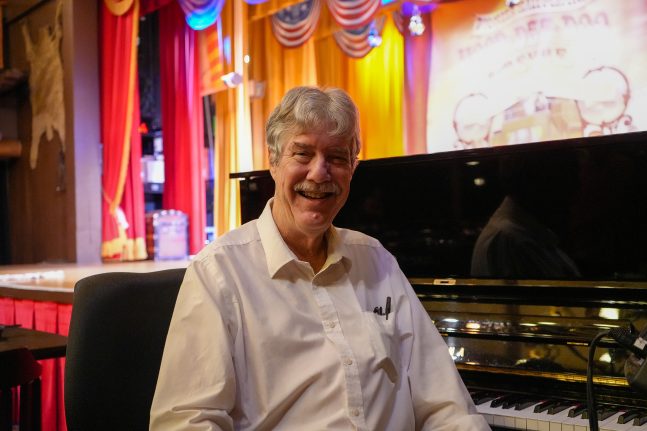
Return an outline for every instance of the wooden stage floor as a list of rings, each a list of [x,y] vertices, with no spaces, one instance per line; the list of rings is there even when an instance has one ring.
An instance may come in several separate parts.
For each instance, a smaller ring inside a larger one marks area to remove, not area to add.
[[[0,297],[9,297],[21,299],[30,299],[42,301],[52,301],[66,303],[72,303],[73,292],[75,283],[82,278],[95,274],[109,272],[148,272],[167,269],[187,267],[189,260],[161,261],[148,260],[133,262],[113,262],[90,265],[78,264],[41,264],[0,266]]]

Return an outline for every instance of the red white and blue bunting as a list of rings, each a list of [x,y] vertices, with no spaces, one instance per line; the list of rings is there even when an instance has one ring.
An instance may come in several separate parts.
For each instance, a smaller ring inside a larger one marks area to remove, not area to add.
[[[344,29],[358,29],[367,25],[372,21],[381,4],[381,0],[327,0],[328,9],[336,22]]]
[[[272,26],[274,35],[283,46],[291,48],[300,46],[308,40],[314,32],[318,23],[321,9],[321,0],[305,0],[305,1],[288,7],[281,10],[272,16]]]
[[[219,16],[223,7],[225,0],[178,0],[178,2],[185,15],[186,21],[189,26],[195,30],[202,30],[214,24]]]
[[[405,32],[408,28],[408,21],[407,17],[404,16],[401,10],[396,10],[392,12],[392,18],[399,33],[404,36]]]
[[[373,22],[361,28],[348,30],[344,29],[338,31],[333,34],[335,40],[340,49],[347,55],[353,58],[364,58],[376,45],[371,43],[371,32],[377,32],[377,36],[381,36],[385,20],[384,16],[377,19]]]

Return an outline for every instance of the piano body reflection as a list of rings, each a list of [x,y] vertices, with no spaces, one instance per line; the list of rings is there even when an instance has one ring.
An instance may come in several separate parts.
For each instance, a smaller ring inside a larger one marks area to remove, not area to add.
[[[478,408],[494,429],[581,431],[589,429],[586,408],[586,372],[589,344],[600,331],[620,326],[636,333],[647,326],[647,132],[630,134],[362,161],[353,178],[349,200],[335,220],[335,225],[362,231],[376,238],[394,254],[442,336]],[[647,431],[647,395],[630,388],[623,372],[628,351],[604,337],[595,354],[594,387],[601,430]],[[275,187],[267,170],[231,175],[240,180],[242,222],[257,218]]]

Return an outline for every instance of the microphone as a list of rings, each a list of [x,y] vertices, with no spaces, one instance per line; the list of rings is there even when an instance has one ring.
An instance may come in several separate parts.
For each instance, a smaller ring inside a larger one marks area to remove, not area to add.
[[[647,328],[643,329],[639,336],[631,333],[626,329],[622,328],[615,328],[609,331],[609,335],[622,346],[632,352],[625,363],[624,373],[630,386],[635,390],[647,393],[647,367],[646,363],[647,353]]]

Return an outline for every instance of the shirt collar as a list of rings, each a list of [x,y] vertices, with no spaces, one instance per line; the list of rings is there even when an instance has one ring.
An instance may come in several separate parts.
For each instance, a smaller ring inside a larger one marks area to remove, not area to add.
[[[297,257],[287,246],[280,233],[273,218],[272,209],[274,198],[268,199],[268,201],[262,213],[257,221],[257,227],[261,241],[265,254],[267,266],[270,277],[274,278],[280,269],[289,263],[298,261]],[[328,252],[327,259],[321,271],[343,260],[347,263],[350,264],[349,254],[344,245],[336,228],[332,225],[326,233]]]

